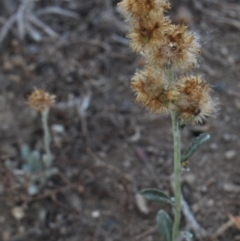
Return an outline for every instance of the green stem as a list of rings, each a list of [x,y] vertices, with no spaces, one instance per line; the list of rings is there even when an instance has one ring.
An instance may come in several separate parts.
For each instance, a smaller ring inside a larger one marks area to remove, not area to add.
[[[44,145],[44,146],[46,157],[45,161],[44,159],[45,167],[47,167],[51,166],[53,158],[52,155],[50,147],[51,142],[51,138],[49,129],[48,124],[48,119],[49,109],[45,109],[42,113],[42,121],[44,133],[44,139],[43,137]]]
[[[179,125],[179,123],[176,112],[172,112],[171,114],[172,120],[172,125],[174,144],[174,184],[175,204],[175,211],[173,229],[173,241],[177,239],[179,233],[179,229],[181,214],[181,162],[180,164],[181,158],[181,135]]]

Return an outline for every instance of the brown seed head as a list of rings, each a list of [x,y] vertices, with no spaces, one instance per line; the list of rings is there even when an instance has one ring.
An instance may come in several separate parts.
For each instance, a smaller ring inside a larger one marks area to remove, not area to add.
[[[199,76],[191,76],[189,77],[183,77],[179,79],[176,86],[179,93],[179,98],[176,103],[181,120],[182,119],[187,122],[191,121],[200,122],[205,118],[213,113],[215,108],[215,104],[210,95],[210,86]]]
[[[142,16],[156,13],[166,11],[170,9],[170,4],[168,0],[123,0],[122,2],[118,3],[118,5],[122,13],[125,17],[131,17]]]
[[[162,41],[166,30],[167,30],[170,25],[171,27],[171,21],[167,18],[162,17],[164,16],[154,18],[147,16],[137,19],[133,19],[133,20],[130,25],[130,29],[129,34],[126,36],[131,39],[131,41],[130,45],[133,51],[138,52],[140,52],[147,48],[148,49],[152,49],[150,50],[155,51],[163,45],[164,41]]]
[[[165,34],[161,42],[161,45],[156,52],[156,50],[151,50],[146,54],[148,57],[150,62],[162,68],[165,66],[170,64],[174,70],[189,70],[197,64],[197,55],[200,53],[199,48],[199,44],[195,36],[186,30],[188,29],[182,23],[180,25],[169,25],[165,30]]]
[[[174,102],[178,97],[177,91],[172,89],[168,89],[168,84],[166,81],[166,77],[164,72],[154,72],[151,67],[147,67],[144,71],[137,72],[133,78],[131,85],[136,94],[136,101],[143,106],[147,107],[149,109],[154,112],[161,113],[166,113],[170,111],[170,110],[174,108]]]
[[[48,93],[41,89],[35,89],[28,98],[28,103],[31,107],[37,111],[41,112],[49,108],[54,104],[55,100],[55,96]]]

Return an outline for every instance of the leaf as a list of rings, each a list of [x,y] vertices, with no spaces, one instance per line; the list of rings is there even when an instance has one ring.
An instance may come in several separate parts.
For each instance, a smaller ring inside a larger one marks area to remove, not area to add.
[[[33,151],[29,154],[27,159],[24,165],[24,169],[33,174],[34,173],[44,170],[42,169],[44,168],[40,157],[40,153],[36,150],[34,151]]]
[[[182,233],[181,231],[181,236],[183,237],[185,241],[192,241],[193,235],[193,234],[187,231],[183,231]]]
[[[164,193],[162,192],[157,189],[146,189],[142,191],[139,193],[147,199],[150,200],[157,202],[163,203],[167,203],[173,205],[174,205],[174,203],[173,199],[169,197]]]
[[[172,241],[172,221],[168,214],[163,210],[159,210],[157,214],[156,220],[158,225],[159,230],[163,241]]]
[[[28,188],[28,194],[32,196],[38,194],[39,190],[39,187],[38,186],[34,184],[30,184],[30,186]]]
[[[29,145],[25,144],[21,146],[21,157],[23,161],[27,162],[29,156],[31,152]]]
[[[188,159],[197,151],[201,144],[208,140],[210,137],[211,136],[207,133],[203,133],[200,135],[191,142],[187,150],[183,156],[181,158],[181,163],[183,163],[187,162]]]

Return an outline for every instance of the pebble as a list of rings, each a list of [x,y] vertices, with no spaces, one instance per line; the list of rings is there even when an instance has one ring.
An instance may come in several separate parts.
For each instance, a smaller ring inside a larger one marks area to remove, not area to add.
[[[232,138],[230,134],[229,133],[225,133],[225,135],[224,133],[222,137],[225,142],[229,142]]]
[[[20,220],[25,216],[25,213],[23,207],[19,206],[16,206],[12,208],[11,212],[12,214],[15,219]]]
[[[207,202],[207,206],[212,207],[214,204],[214,200],[213,199],[209,199]]]
[[[101,214],[99,210],[96,210],[92,212],[91,215],[93,218],[98,218],[102,215]]]
[[[225,153],[225,157],[230,160],[231,159],[235,157],[237,153],[236,152],[235,150],[230,150],[226,152]]]
[[[52,131],[57,134],[63,134],[65,131],[65,129],[63,125],[59,124],[53,124],[52,127]]]
[[[190,185],[193,185],[196,179],[196,175],[195,175],[191,173],[188,173],[184,175],[182,179],[184,181]]]
[[[218,144],[214,142],[215,143],[211,143],[210,145],[210,149],[213,151],[216,151],[218,148]]]
[[[225,183],[223,186],[223,190],[229,192],[236,192],[236,193],[240,192],[240,185],[236,185],[231,183]]]
[[[78,211],[81,211],[82,207],[82,202],[79,196],[74,193],[68,193],[67,196],[67,198],[69,202],[74,209]]]
[[[137,193],[135,196],[135,200],[138,210],[142,213],[146,215],[149,213],[149,210],[147,206],[146,200],[141,194]]]

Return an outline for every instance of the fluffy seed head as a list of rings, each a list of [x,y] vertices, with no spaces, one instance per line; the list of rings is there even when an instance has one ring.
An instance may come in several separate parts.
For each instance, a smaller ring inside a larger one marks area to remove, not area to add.
[[[130,29],[129,34],[126,36],[131,39],[130,47],[131,47],[133,51],[138,52],[144,51],[144,49],[149,49],[153,51],[155,51],[162,46],[164,42],[162,41],[164,38],[165,33],[168,28],[168,26],[171,26],[171,22],[168,18],[164,18],[163,16],[155,18],[152,18],[148,16],[145,16],[139,19],[133,19],[130,25]]]
[[[48,93],[41,89],[35,89],[28,98],[28,103],[31,107],[37,111],[41,112],[49,108],[54,104],[55,100],[55,96]]]
[[[192,33],[188,32],[186,26],[181,24],[177,25],[172,25],[165,29],[165,34],[161,42],[161,46],[157,50],[150,50],[147,54],[150,62],[159,67],[162,68],[167,65],[171,65],[174,70],[188,70],[196,66],[197,62],[197,56],[200,52],[199,47],[200,47],[196,37]]]
[[[118,5],[122,13],[125,17],[133,16],[134,17],[139,16],[143,16],[149,14],[159,13],[161,11],[165,11],[169,9],[170,9],[170,3],[167,1],[169,0],[123,0],[122,2],[118,3]]]
[[[182,120],[186,122],[194,121],[197,122],[202,122],[203,119],[210,115],[214,113],[215,106],[214,102],[210,95],[211,87],[199,76],[192,76],[188,77],[183,77],[179,79],[176,86],[179,93],[179,98],[176,104],[178,108],[179,115]]]
[[[169,17],[165,16],[166,11],[171,8],[168,0],[123,0],[118,4],[120,9],[129,22],[129,32],[127,36],[130,40],[130,47],[134,51],[142,54],[145,59],[146,66],[144,70],[136,73],[132,79],[131,86],[136,95],[136,101],[140,104],[155,112],[159,113],[172,111],[176,112],[181,120],[185,123],[192,121],[199,122],[214,112],[215,104],[210,95],[210,86],[199,76],[182,77],[177,82],[174,76],[176,71],[179,74],[184,71],[187,72],[197,65],[197,57],[200,52],[200,47],[196,34],[188,31],[186,26],[182,23],[176,25],[172,23]]]
[[[136,101],[141,105],[146,107],[152,111],[158,113],[168,113],[174,107],[173,102],[178,98],[178,94],[176,90],[170,89],[168,88],[168,84],[166,81],[166,77],[164,72],[155,72],[149,67],[142,71],[138,71],[132,79],[131,85],[136,94]]]

